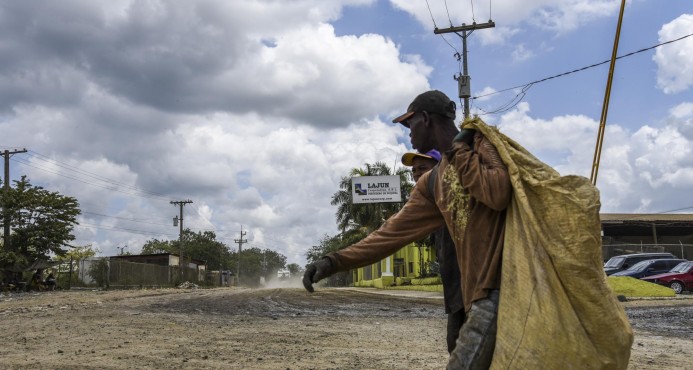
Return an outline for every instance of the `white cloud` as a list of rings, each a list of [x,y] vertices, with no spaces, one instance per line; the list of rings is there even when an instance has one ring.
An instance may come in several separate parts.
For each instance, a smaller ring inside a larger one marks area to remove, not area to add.
[[[634,132],[630,132],[617,124],[609,124],[606,128],[598,175],[598,184],[601,194],[602,212],[659,212],[693,205],[690,189],[693,185],[693,137],[685,135],[681,130],[682,124],[691,120],[689,102],[672,108],[673,114],[661,123],[661,127],[643,126]],[[519,142],[540,159],[557,169],[562,174],[576,174],[589,177],[595,150],[598,122],[585,116],[560,116],[547,120],[532,118],[528,104],[524,102],[500,118],[498,125],[502,132]],[[685,117],[680,115],[684,110],[688,113]]]
[[[408,132],[388,120],[403,111],[414,96],[429,88],[428,78],[436,72],[419,54],[401,54],[399,46],[385,35],[337,35],[330,22],[339,19],[344,6],[370,5],[375,1],[193,1],[181,3],[154,1],[99,2],[74,0],[59,2],[2,2],[0,13],[0,145],[26,148],[34,152],[14,157],[28,159],[35,168],[13,161],[12,175],[27,174],[35,184],[78,197],[84,212],[75,244],[91,244],[110,255],[125,244],[134,253],[150,238],[175,239],[178,231],[170,221],[180,211],[169,201],[191,199],[194,203],[185,207],[185,225],[197,230],[214,229],[219,239],[231,247],[242,225],[255,245],[269,247],[287,255],[289,262],[304,263],[306,250],[326,233],[337,233],[330,199],[340,180],[351,168],[378,161],[399,166],[400,155],[407,151]],[[657,156],[649,151],[658,146],[684,151],[691,139],[691,103],[683,103],[671,109],[671,116],[659,127],[632,133],[613,124],[608,127],[600,177],[608,209],[629,210],[639,207],[659,207],[689,183],[691,167],[684,155]],[[594,145],[596,123],[586,116],[563,116],[546,119],[533,118],[525,103],[500,118],[502,128],[563,172],[588,174]],[[531,15],[555,2],[535,1],[524,4],[509,3],[494,11],[500,19],[514,13],[519,16],[494,32],[502,34],[494,43],[517,34]],[[36,152],[97,176],[89,176],[42,160]],[[416,12],[428,17],[424,2],[400,3]],[[582,3],[575,0],[559,3],[563,12]],[[658,170],[652,163],[666,159],[674,161]],[[477,9],[476,20],[485,19],[484,10]],[[635,138],[647,151],[634,150]],[[587,11],[574,16],[582,22]],[[462,3],[447,2],[454,7],[465,7]]]
[[[215,229],[220,240],[229,244],[243,225],[256,240],[286,255],[290,262],[304,263],[306,250],[326,233],[335,233],[334,208],[329,203],[341,176],[353,167],[380,160],[391,164],[406,150],[402,128],[382,121],[377,116],[400,114],[414,95],[428,88],[427,76],[433,71],[418,54],[402,55],[391,39],[375,34],[337,36],[329,22],[338,19],[344,6],[370,5],[374,0],[331,1],[303,0],[287,4],[275,1],[204,1],[183,3],[126,1],[103,3],[76,1],[60,3],[3,3],[0,7],[0,101],[2,146],[26,147],[35,153],[26,156],[34,168],[17,162],[12,172],[28,174],[32,182],[78,198],[84,211],[75,244],[91,244],[107,255],[126,244],[133,253],[149,238],[176,239],[177,231],[170,222],[179,210],[168,202],[188,198],[195,202],[185,207],[185,226],[198,230]],[[69,169],[48,164],[38,153],[70,165]],[[115,179],[118,184],[104,182],[98,178]],[[95,175],[78,174],[76,167]]]
[[[333,27],[327,22],[339,18],[343,6],[370,4],[371,0],[332,2],[305,0],[290,3],[245,1],[228,2],[216,1],[176,3],[164,2],[142,2],[120,3],[116,7],[80,2],[55,5],[48,3],[9,3],[0,8],[0,31],[5,37],[0,63],[0,110],[7,111],[20,104],[68,106],[79,104],[93,85],[127,103],[171,112],[204,113],[220,111],[251,112],[257,110],[279,117],[289,117],[323,127],[344,126],[364,116],[372,116],[395,107],[428,86],[427,76],[431,69],[417,56],[400,57],[398,46],[382,35],[336,36]]]
[[[657,65],[657,87],[664,91],[664,93],[673,94],[687,90],[693,83],[693,38],[690,37],[677,42],[657,48],[653,59]],[[659,41],[662,42],[673,40],[689,34],[693,33],[693,14],[683,14],[674,20],[662,26],[659,32]]]
[[[486,101],[492,98],[491,96],[487,96],[487,95],[494,94],[497,90],[489,86],[486,86],[480,91],[473,94],[474,96],[478,96],[480,97],[475,100],[482,101]]]
[[[524,44],[520,44],[515,47],[515,48],[511,54],[512,59],[517,62],[522,62],[527,60],[533,57],[534,56],[534,52],[533,51],[526,48]]]
[[[553,32],[563,33],[571,31],[588,22],[598,18],[615,14],[618,10],[618,3],[612,0],[531,0],[525,1],[501,0],[490,3],[454,1],[440,2],[429,2],[430,9],[424,1],[396,0],[389,0],[395,7],[411,14],[427,29],[432,27],[432,15],[439,29],[449,27],[451,22],[455,27],[462,24],[483,23],[493,20],[497,24],[498,28],[484,30],[480,35],[483,45],[503,43],[511,37],[521,31],[522,27],[528,25]]]

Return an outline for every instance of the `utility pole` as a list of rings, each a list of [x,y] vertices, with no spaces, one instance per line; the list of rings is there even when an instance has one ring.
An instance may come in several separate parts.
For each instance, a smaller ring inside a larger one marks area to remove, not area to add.
[[[439,29],[436,27],[434,30],[434,34],[454,33],[462,38],[463,50],[462,56],[463,66],[463,74],[454,78],[458,81],[459,98],[464,98],[464,117],[465,119],[469,118],[469,98],[471,97],[470,76],[468,75],[467,52],[467,37],[471,35],[474,30],[478,29],[491,28],[495,27],[495,23],[489,19],[490,22],[478,24],[475,22],[470,25],[462,24],[462,26]]]
[[[174,218],[174,225],[175,227],[179,220],[179,267],[180,272],[181,282],[182,284],[183,276],[183,207],[185,204],[194,203],[190,200],[186,200],[182,201],[171,201],[170,203],[175,205],[179,205],[180,209],[180,214],[179,218]]]
[[[606,88],[601,115],[596,146],[590,179],[593,185],[596,186],[601,154],[608,111],[611,90],[613,77],[617,55],[622,22],[626,0],[622,0],[621,4],[612,53],[608,75]]]
[[[4,221],[4,231],[3,235],[4,245],[4,249],[7,251],[11,251],[10,231],[10,213],[7,207],[7,202],[9,202],[10,178],[10,167],[9,160],[12,154],[25,153],[27,152],[26,148],[21,150],[4,150],[1,154],[4,158],[4,196],[3,198],[5,202],[3,205]]]
[[[246,234],[247,233],[243,231],[242,224],[241,226],[240,239],[234,239],[234,243],[238,243],[239,249],[238,255],[237,270],[237,286],[240,286],[240,278],[241,272],[240,274],[241,264],[241,257],[242,245],[243,243],[247,243],[247,239],[243,239],[243,238]]]

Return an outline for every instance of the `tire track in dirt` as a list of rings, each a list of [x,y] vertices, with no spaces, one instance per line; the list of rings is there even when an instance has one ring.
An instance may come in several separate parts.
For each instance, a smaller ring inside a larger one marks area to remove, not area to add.
[[[404,318],[417,318],[444,317],[444,310],[439,300],[402,298],[389,296],[375,296],[370,294],[350,291],[333,291],[325,290],[311,294],[298,289],[262,289],[251,290],[224,295],[195,296],[194,300],[189,297],[151,304],[148,309],[158,312],[193,313],[205,313],[227,315],[246,315],[262,317],[326,316],[349,317],[363,316],[374,317],[390,317],[394,315]]]

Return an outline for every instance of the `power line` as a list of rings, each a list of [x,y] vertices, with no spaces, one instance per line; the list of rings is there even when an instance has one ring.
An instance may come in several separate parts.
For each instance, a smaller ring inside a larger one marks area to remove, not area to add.
[[[84,179],[55,171],[46,168],[31,162],[21,159],[11,159],[14,161],[22,164],[28,167],[37,169],[41,171],[53,174],[89,185],[108,190],[119,192],[127,195],[136,196],[153,199],[161,199],[161,197],[144,194],[139,194],[133,190],[121,189],[116,185],[112,184],[100,184],[88,181]]]
[[[438,28],[431,10],[428,0],[426,0],[427,8],[428,6],[429,13],[431,17],[434,28]],[[456,54],[459,54],[459,52],[442,34],[440,35],[444,42],[454,50]]]
[[[472,0],[470,0],[471,7],[472,17],[473,22],[476,23],[474,9],[474,1]]]
[[[29,151],[34,159],[54,165],[75,173],[86,178],[99,181],[115,187],[121,190],[115,190],[128,194],[141,196],[152,198],[159,198],[163,200],[169,200],[162,194],[150,191],[128,184],[111,179],[102,176],[82,169],[60,161],[55,160],[34,151]],[[26,160],[22,160],[17,162],[19,162],[33,168],[36,168],[46,172],[51,173],[88,184],[108,189],[115,189],[91,182],[83,178],[66,175],[62,173],[51,170],[36,163],[32,163]],[[124,190],[126,190],[130,191],[129,193]]]
[[[452,25],[452,23],[448,7],[447,2],[447,0],[444,0],[444,3],[446,11],[450,25],[451,27]]]
[[[115,226],[106,226],[95,224],[81,222],[75,227],[82,227],[94,229],[100,229],[110,231],[128,232],[129,233],[151,236],[165,235],[166,236],[175,238],[175,235],[169,234],[162,232],[149,231],[136,229],[126,228]]]
[[[430,15],[433,23],[435,28],[437,28],[437,26],[432,13],[429,2],[427,1],[429,0],[426,0],[426,2],[429,12]]]
[[[522,87],[539,83],[578,72],[582,71],[605,64],[610,62],[612,60],[610,59],[597,63],[584,67],[567,72],[562,73],[552,76],[548,77],[525,84],[512,87],[485,94],[472,97],[474,99],[485,97],[497,94]],[[682,40],[693,35],[693,33],[681,37],[676,39],[671,40],[645,48],[617,57],[616,59],[621,59],[659,47],[668,44]]]
[[[163,226],[170,226],[170,224],[168,223],[157,223],[144,221],[147,219],[138,219],[128,218],[116,216],[107,215],[99,213],[87,211],[81,211],[82,214],[88,214],[96,216],[103,217],[111,218],[125,221],[143,223],[143,224],[147,224]]]
[[[209,220],[205,217],[204,217],[202,213],[198,207],[194,205],[191,206],[195,209],[195,210],[200,218],[207,223],[212,226],[213,232],[216,228],[216,226]]]

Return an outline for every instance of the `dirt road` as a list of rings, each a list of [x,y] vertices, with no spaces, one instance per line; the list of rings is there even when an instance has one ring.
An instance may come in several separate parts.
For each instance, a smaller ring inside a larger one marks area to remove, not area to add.
[[[443,369],[447,358],[444,339],[445,317],[441,299],[399,297],[341,289],[320,289],[311,295],[299,288],[255,290],[234,289],[186,290],[79,291],[30,293],[0,296],[0,331],[4,340],[0,350],[0,367],[14,369],[270,369]],[[627,302],[626,308],[637,332],[629,369],[685,369],[693,361],[693,298],[675,301],[645,302]]]

